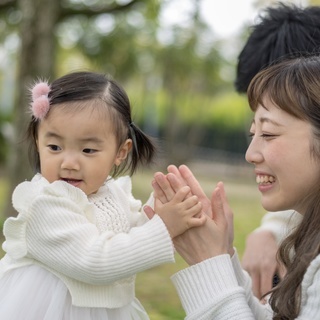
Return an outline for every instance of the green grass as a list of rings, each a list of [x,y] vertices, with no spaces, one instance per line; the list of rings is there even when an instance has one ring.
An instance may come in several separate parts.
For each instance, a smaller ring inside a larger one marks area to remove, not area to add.
[[[246,235],[259,225],[264,212],[260,204],[259,196],[256,185],[253,179],[244,178],[239,174],[215,170],[215,164],[210,164],[211,171],[205,166],[191,166],[205,191],[209,196],[219,180],[224,181],[230,205],[234,213],[235,237],[235,244],[241,257],[244,250]],[[186,263],[176,254],[176,263],[163,265],[143,272],[137,275],[136,290],[137,296],[149,314],[151,320],[178,320],[183,319],[185,315],[176,292],[169,278],[176,272],[186,267]],[[138,172],[133,178],[133,192],[135,197],[141,199],[143,202],[147,200],[151,191],[151,183],[153,172],[148,171]],[[7,185],[5,181],[0,179],[0,208],[2,213],[4,205],[4,200],[7,193]],[[4,218],[0,216],[0,226]],[[0,256],[4,253],[0,249]]]

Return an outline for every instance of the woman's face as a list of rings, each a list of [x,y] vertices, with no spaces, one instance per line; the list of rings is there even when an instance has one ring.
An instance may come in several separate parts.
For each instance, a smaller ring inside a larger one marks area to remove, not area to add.
[[[262,206],[269,211],[276,211],[288,209],[293,209],[304,215],[306,208],[306,204],[303,200],[309,195],[319,181],[320,173],[320,169],[319,160],[311,152],[314,139],[310,123],[296,118],[275,106],[270,100],[266,100],[263,108],[260,104],[255,114],[251,127],[250,132],[252,136],[252,140],[246,153],[246,160],[255,165],[255,169],[256,179],[261,196]]]

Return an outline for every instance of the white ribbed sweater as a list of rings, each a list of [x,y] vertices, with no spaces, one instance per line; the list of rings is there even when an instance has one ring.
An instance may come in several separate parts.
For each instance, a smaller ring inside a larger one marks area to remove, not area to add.
[[[218,256],[204,261],[179,272],[171,278],[178,292],[187,315],[185,319],[204,320],[271,320],[273,314],[269,304],[263,305],[253,296],[251,288],[251,278],[241,267],[237,254],[231,258],[228,254]],[[320,254],[311,263],[304,276],[301,287],[301,307],[299,316],[295,319],[304,320],[313,320],[320,319],[320,296],[319,292],[320,284]]]
[[[38,173],[31,182],[23,182],[16,188],[13,194],[13,205],[18,212],[18,216],[7,219],[4,225],[4,234],[6,238],[2,248],[7,252],[0,264],[0,278],[8,271],[18,267],[34,264],[41,266],[58,276],[68,287],[74,305],[85,307],[98,307],[117,308],[129,304],[134,298],[135,294],[134,290],[135,274],[142,271],[167,262],[174,262],[174,251],[171,239],[162,220],[156,215],[152,220],[148,221],[145,215],[140,213],[141,202],[133,198],[131,191],[131,181],[129,177],[125,177],[115,180],[111,179],[93,195],[88,197],[80,190],[60,180],[50,184]]]

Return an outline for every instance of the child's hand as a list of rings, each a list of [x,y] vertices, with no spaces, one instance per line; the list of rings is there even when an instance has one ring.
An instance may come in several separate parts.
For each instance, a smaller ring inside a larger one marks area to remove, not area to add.
[[[232,219],[231,212],[225,210],[224,204],[225,200],[224,189],[223,184],[219,182],[212,195],[211,201],[212,205],[212,219],[206,219],[206,223],[202,226],[198,228],[192,228],[181,235],[173,239],[174,245],[177,251],[189,265],[192,265],[216,256],[227,253],[233,256],[233,248],[231,252],[229,248],[233,246],[230,242],[230,234],[232,228],[230,219]]]
[[[169,173],[165,175],[159,172],[155,174],[154,179],[152,183],[155,197],[158,197],[164,203],[171,200],[176,191],[187,185],[190,187],[190,193],[186,196],[189,197],[193,194],[197,196],[202,205],[202,211],[206,213],[211,219],[215,219],[212,201],[215,197],[213,197],[210,201],[204,192],[199,183],[191,171],[187,166],[183,165],[178,168],[172,165],[167,168]],[[228,222],[229,238],[229,253],[233,256],[233,213],[228,203],[223,184],[219,183],[218,184],[220,191],[220,199],[216,199],[216,201],[222,203],[223,209]]]
[[[182,165],[178,168],[173,165],[168,165],[168,171],[167,178],[174,191],[184,185],[188,185],[191,189],[191,193],[198,196],[199,200],[202,204],[203,210],[211,219],[212,217],[211,204],[211,200],[207,196],[202,188],[200,184],[191,171],[186,165]]]
[[[155,196],[155,213],[159,215],[164,222],[170,234],[171,238],[173,238],[183,233],[187,230],[193,227],[197,227],[203,225],[206,220],[206,215],[201,214],[202,206],[198,199],[198,197],[190,194],[190,187],[184,186],[177,191],[177,193],[172,193],[172,199],[168,200],[164,193],[158,197],[159,196]]]

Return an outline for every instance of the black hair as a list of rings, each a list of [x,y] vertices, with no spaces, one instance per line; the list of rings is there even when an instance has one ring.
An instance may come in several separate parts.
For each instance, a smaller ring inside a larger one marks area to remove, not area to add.
[[[88,105],[94,107],[105,106],[109,116],[112,117],[112,121],[115,131],[117,142],[119,148],[128,138],[132,139],[133,143],[131,155],[124,160],[120,166],[114,167],[112,174],[113,178],[127,171],[132,175],[140,164],[149,164],[153,159],[156,149],[153,139],[147,135],[136,125],[132,121],[130,101],[124,89],[115,81],[106,75],[92,72],[74,72],[59,78],[51,83],[48,97],[50,104],[50,108],[63,107],[68,109],[76,102],[80,102],[83,108]],[[32,116],[28,129],[28,137],[30,141],[29,150],[29,157],[30,161],[35,167],[35,171],[41,171],[40,165],[40,161],[36,143],[38,128],[40,120]]]
[[[237,71],[235,83],[236,90],[240,93],[246,93],[251,80],[259,71],[268,66],[298,53],[301,55],[319,52],[320,44],[320,6],[312,6],[304,8],[300,8],[294,5],[279,3],[278,6],[266,8],[259,17],[261,21],[252,27],[252,31],[244,47],[238,57]]]

